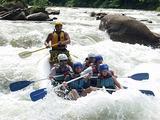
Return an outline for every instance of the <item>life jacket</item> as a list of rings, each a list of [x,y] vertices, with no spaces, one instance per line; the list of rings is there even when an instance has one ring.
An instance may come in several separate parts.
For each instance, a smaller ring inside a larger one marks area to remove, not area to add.
[[[109,88],[113,89],[117,88],[115,86],[115,83],[112,77],[113,76],[107,76],[105,77],[99,76],[97,80],[97,87],[103,87],[104,85],[105,88]]]
[[[64,80],[65,76],[69,74],[71,71],[70,67],[68,66],[70,65],[67,65],[63,67],[63,68],[59,66],[55,67],[56,75],[62,75],[64,76],[56,77],[55,79],[57,82],[62,83]]]
[[[97,85],[97,80],[98,72],[96,66],[93,66],[92,69],[92,73],[93,73],[91,78],[88,80],[88,84],[90,84],[87,86],[91,86],[96,87]]]
[[[52,48],[54,49],[59,48],[66,48],[66,45],[55,45],[53,44],[57,44],[59,41],[63,41],[61,42],[65,41],[65,36],[64,31],[61,31],[58,35],[56,31],[53,32],[53,37],[51,41],[51,45],[54,45]]]
[[[83,91],[81,90],[85,88],[85,82],[84,78],[80,78],[82,79],[79,79],[68,84],[70,88],[71,89],[75,89],[79,92]],[[75,74],[71,76],[70,75],[70,80],[76,78],[80,76],[80,75]]]

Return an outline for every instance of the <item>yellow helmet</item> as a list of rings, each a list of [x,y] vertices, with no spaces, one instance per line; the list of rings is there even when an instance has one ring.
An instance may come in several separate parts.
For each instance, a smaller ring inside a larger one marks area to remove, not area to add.
[[[55,26],[61,25],[62,26],[63,25],[62,22],[58,21],[56,23],[55,21]]]

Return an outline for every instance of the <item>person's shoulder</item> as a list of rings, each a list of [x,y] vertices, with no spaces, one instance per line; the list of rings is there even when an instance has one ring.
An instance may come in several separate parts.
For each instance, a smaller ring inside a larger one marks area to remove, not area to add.
[[[49,33],[48,36],[51,37],[53,36],[53,33]]]
[[[51,71],[53,71],[57,68],[55,66],[51,68]]]
[[[65,35],[67,35],[69,34],[65,31],[63,31]]]
[[[60,68],[58,67],[61,65],[58,64],[54,64],[51,70],[54,69]]]
[[[66,66],[68,67],[70,71],[73,71],[71,66],[69,65]]]

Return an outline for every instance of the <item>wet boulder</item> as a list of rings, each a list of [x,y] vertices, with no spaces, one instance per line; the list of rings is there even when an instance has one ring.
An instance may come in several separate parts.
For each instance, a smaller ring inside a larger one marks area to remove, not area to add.
[[[5,6],[0,5],[0,12],[3,11],[7,11],[7,8],[3,7]]]
[[[59,15],[60,14],[60,10],[51,10],[53,11],[48,11],[48,14],[51,15]]]
[[[26,19],[25,14],[23,11],[23,9],[22,11],[19,7],[18,9],[11,10],[6,12],[1,13],[0,15],[0,19],[11,20],[25,20]]]
[[[41,12],[37,13],[31,14],[27,16],[27,20],[38,21],[45,21],[49,19],[49,15]]]
[[[13,17],[12,20],[26,20],[26,16],[24,11],[21,11],[21,12]]]
[[[105,31],[107,32],[112,40],[127,43],[134,44],[139,43],[137,44],[142,44],[147,46],[151,46],[155,48],[159,46],[160,40],[159,34],[158,36],[156,33],[156,35],[149,30],[146,25],[135,19],[131,17],[126,16],[119,14],[107,14],[109,15],[105,15],[101,20],[99,27],[100,30]]]
[[[102,18],[109,13],[99,12],[100,13],[92,12],[91,12],[90,17],[96,17],[96,20],[100,20]]]

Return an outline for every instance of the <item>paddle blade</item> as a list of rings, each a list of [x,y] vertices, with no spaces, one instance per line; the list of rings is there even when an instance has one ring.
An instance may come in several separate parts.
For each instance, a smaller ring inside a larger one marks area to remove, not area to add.
[[[149,79],[149,74],[147,73],[139,73],[135,74],[131,76],[128,77],[131,78],[132,78],[132,79],[141,81],[142,80]]]
[[[20,90],[26,87],[32,83],[33,83],[33,81],[29,81],[26,80],[22,81],[18,81],[10,84],[9,87],[11,91],[15,91]]]
[[[154,95],[153,91],[149,90],[139,90],[141,93],[152,96],[155,96],[155,93]]]
[[[150,90],[139,90],[141,93],[152,96],[155,96],[154,92]],[[129,87],[123,86],[124,89],[127,89]]]
[[[46,88],[42,88],[42,89],[37,90],[31,93],[30,96],[32,101],[36,101],[42,99],[46,96],[47,93]]]
[[[18,54],[21,58],[26,58],[32,55],[32,52],[28,51],[25,51]]]

